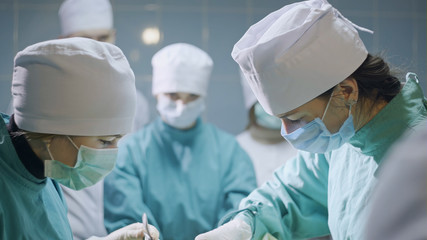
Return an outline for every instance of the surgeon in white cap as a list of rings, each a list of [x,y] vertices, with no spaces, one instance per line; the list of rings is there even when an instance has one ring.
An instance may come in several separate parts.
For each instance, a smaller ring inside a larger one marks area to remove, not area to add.
[[[10,117],[1,113],[0,130],[0,186],[1,190],[0,213],[0,239],[74,239],[67,216],[67,207],[59,184],[78,190],[94,185],[103,178],[113,169],[117,156],[117,142],[121,136],[130,132],[135,110],[135,78],[127,60],[119,48],[113,45],[83,38],[72,38],[42,42],[32,45],[17,54],[15,58],[12,91],[14,102],[14,114]],[[92,238],[110,240],[142,238],[145,234],[141,223],[135,223],[120,229],[104,238]],[[158,240],[158,233],[152,225],[149,233]]]
[[[397,77],[391,73],[387,63],[381,58],[368,53],[356,29],[370,31],[354,24],[344,17],[325,0],[309,0],[288,5],[270,14],[252,26],[234,46],[232,56],[239,65],[256,97],[265,111],[280,118],[282,122],[281,135],[299,151],[297,156],[287,161],[285,166],[275,171],[273,179],[254,191],[240,203],[239,210],[223,220],[232,220],[214,230],[198,236],[196,240],[219,239],[303,239],[323,236],[331,234],[333,239],[364,239],[364,227],[366,222],[369,203],[377,180],[376,172],[381,165],[384,154],[389,148],[405,131],[418,125],[427,115],[423,92],[414,73],[407,73],[405,82],[401,83]]]
[[[110,43],[115,44],[116,34],[113,22],[113,12],[111,4],[109,0],[64,0],[60,7],[58,14],[60,20],[61,32],[60,38],[77,37],[83,37]],[[148,102],[143,94],[137,90],[137,109],[133,125],[132,131],[135,131],[142,127],[149,122],[150,118]]]
[[[116,31],[113,26],[113,14],[112,7],[109,0],[65,0],[61,5],[58,13],[61,29],[61,38],[76,37],[84,37],[104,42],[115,43]],[[85,239],[91,235],[104,236],[108,234],[104,226],[103,201],[103,181],[100,181],[95,185],[80,191],[75,191],[65,187],[63,188],[64,194],[68,204],[68,215],[75,239]],[[135,117],[132,126],[132,132],[140,128],[149,122],[150,116],[148,102],[141,92],[137,89],[137,104]]]
[[[191,44],[177,43],[164,47],[152,57],[153,75],[153,84],[152,93],[157,99],[157,107],[160,117],[149,125],[121,141],[117,165],[111,174],[105,179],[105,223],[108,230],[112,231],[139,220],[142,212],[147,213],[149,222],[158,228],[162,239],[186,240],[193,239],[196,235],[214,228],[222,216],[231,210],[237,209],[239,202],[256,187],[255,175],[251,161],[232,135],[226,133],[212,125],[202,121],[201,116],[205,107],[208,85],[214,63],[207,53]]]
[[[242,73],[240,74],[241,82],[246,110],[247,108],[249,121],[245,130],[236,137],[239,143],[242,147],[249,155],[254,165],[257,181],[257,185],[260,186],[268,180],[272,178],[274,170],[276,169],[285,163],[287,159],[294,157],[296,154],[297,150],[284,140],[280,133],[281,126],[282,124],[280,119],[266,113],[258,102]]]
[[[104,42],[115,43],[116,32],[113,26],[113,11],[109,0],[65,0],[61,5],[58,13],[61,27],[61,38],[76,37],[85,37]]]

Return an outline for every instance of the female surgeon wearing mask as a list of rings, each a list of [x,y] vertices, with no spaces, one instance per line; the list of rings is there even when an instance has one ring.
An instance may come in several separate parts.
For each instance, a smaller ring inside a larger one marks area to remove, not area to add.
[[[258,100],[267,112],[282,119],[282,135],[296,148],[301,150],[295,158],[288,160],[286,166],[275,171],[275,178],[254,191],[240,203],[239,211],[233,214],[234,219],[216,229],[198,236],[196,240],[219,239],[303,239],[323,236],[331,234],[333,239],[363,239],[365,222],[373,190],[377,182],[376,173],[381,166],[384,154],[389,148],[405,131],[418,125],[427,115],[425,99],[415,74],[408,72],[404,85],[391,73],[387,64],[381,58],[369,55],[355,28],[366,30],[355,25],[345,18],[325,0],[309,0],[288,5],[272,13],[251,27],[233,48],[232,56],[239,64]]]
[[[135,109],[135,94],[134,75],[122,51],[113,45],[83,38],[72,38],[42,42],[32,45],[17,54],[15,59],[12,92],[14,100],[14,113],[11,117],[2,114],[0,124],[0,184],[2,191],[0,206],[0,239],[73,239],[66,213],[67,209],[59,183],[76,190],[91,186],[103,178],[113,169],[117,154],[117,142],[122,135],[129,132]],[[144,235],[142,223],[136,223],[118,230],[104,238],[93,237],[92,239],[141,239]],[[151,235],[159,235],[152,226]]]

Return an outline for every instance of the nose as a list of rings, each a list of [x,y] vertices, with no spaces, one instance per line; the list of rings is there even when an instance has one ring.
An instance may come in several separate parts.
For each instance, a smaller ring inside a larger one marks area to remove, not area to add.
[[[283,126],[283,127],[286,133],[289,134],[291,133],[300,127],[300,124],[298,124],[294,123],[289,120],[285,118],[283,118],[281,119]]]
[[[190,102],[190,99],[188,98],[183,98],[185,99],[181,99],[183,104],[186,104]]]

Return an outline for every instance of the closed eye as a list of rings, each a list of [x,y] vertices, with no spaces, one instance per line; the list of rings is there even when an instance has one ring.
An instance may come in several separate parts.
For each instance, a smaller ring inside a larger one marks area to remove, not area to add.
[[[102,144],[102,145],[106,146],[110,146],[114,144],[115,142],[115,140],[111,141],[100,139],[99,140]]]

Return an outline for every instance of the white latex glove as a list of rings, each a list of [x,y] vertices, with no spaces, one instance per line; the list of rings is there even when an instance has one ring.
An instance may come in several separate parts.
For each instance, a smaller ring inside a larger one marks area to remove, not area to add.
[[[194,239],[197,240],[250,240],[252,237],[252,230],[250,226],[245,222],[239,219],[235,219],[217,228],[205,233],[199,235]]]
[[[109,234],[108,236],[104,237],[92,237],[87,240],[143,240],[144,233],[143,230],[143,224],[141,223],[135,223],[126,226],[115,231]],[[151,239],[156,240],[160,239],[159,238],[159,233],[157,229],[153,226],[152,225],[148,225],[149,230],[150,234],[153,238]]]

